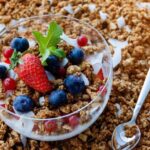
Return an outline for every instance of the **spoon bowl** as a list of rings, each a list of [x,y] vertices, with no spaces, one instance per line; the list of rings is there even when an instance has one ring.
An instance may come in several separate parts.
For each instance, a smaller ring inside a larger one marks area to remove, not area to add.
[[[141,133],[139,127],[134,123],[130,121],[130,122],[125,123],[121,124],[115,128],[115,129],[113,133],[112,140],[112,148],[115,150],[125,150],[132,149],[136,146],[139,141],[141,137]],[[125,132],[126,132],[125,130],[126,126],[130,127],[134,126],[135,129],[136,127],[135,131],[136,129],[136,133],[132,135],[134,136],[130,137],[127,137]]]
[[[150,80],[150,69],[149,69],[143,86],[141,91],[137,102],[135,107],[133,111],[133,115],[130,121],[129,122],[118,125],[115,129],[112,136],[112,148],[115,150],[132,150],[138,143],[141,137],[141,133],[139,128],[136,124],[136,120],[139,113],[143,105],[150,90],[150,84],[149,86]],[[132,127],[134,127],[134,131],[131,137],[129,135],[128,138],[126,132],[127,130],[131,130]],[[129,127],[129,129],[127,128],[125,127]]]

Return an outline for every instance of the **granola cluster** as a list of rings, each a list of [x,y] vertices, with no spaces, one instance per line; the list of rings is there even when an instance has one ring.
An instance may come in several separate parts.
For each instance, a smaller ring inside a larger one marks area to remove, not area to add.
[[[134,137],[132,136],[136,135],[137,131],[137,127],[134,125],[132,126],[125,126],[125,133],[126,137]]]
[[[98,150],[111,149],[111,136],[114,129],[117,125],[130,119],[146,74],[148,69],[150,66],[150,35],[149,30],[150,12],[148,9],[144,9],[138,8],[137,4],[138,2],[134,0],[125,1],[121,0],[108,1],[98,0],[94,1],[90,0],[81,1],[81,0],[76,1],[74,0],[65,1],[53,0],[49,1],[45,0],[39,1],[41,0],[28,1],[12,0],[8,1],[2,0],[0,3],[0,23],[9,23],[13,19],[17,19],[25,17],[39,14],[43,14],[51,12],[54,13],[60,13],[66,15],[70,15],[88,22],[101,31],[106,39],[113,38],[120,40],[127,40],[129,45],[122,50],[122,60],[118,67],[114,71],[114,77],[113,88],[109,102],[105,111],[99,118],[94,125],[90,127],[87,131],[75,137],[64,142],[40,142],[28,139],[26,148],[34,150],[38,148],[42,150],[49,149],[80,149],[78,150],[87,149]],[[137,122],[140,128],[142,135],[140,142],[135,149],[140,150],[145,150],[150,149],[149,134],[150,136],[150,117],[149,113],[150,101],[150,96],[148,96],[146,101],[138,118]],[[0,145],[1,149],[23,149],[23,146],[19,137],[17,133],[17,135],[1,122],[0,125],[0,129],[2,132],[0,133],[1,137]],[[120,16],[124,16],[125,22],[129,27],[127,31],[126,28],[118,28],[117,20]],[[100,10],[109,15],[105,21],[100,17],[99,12]],[[72,6],[73,13],[70,14],[65,7],[69,4],[73,5]],[[96,6],[94,10],[89,10],[89,4],[93,3]],[[113,53],[113,47],[110,45],[111,49]],[[71,69],[67,72],[71,71]],[[2,131],[5,130],[6,132]],[[1,88],[1,82],[0,85]]]

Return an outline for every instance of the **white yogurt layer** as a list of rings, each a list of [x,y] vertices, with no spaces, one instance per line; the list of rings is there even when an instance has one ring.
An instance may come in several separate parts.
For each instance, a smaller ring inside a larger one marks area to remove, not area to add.
[[[102,66],[102,61],[103,55],[102,51],[101,53],[96,53],[98,52],[94,53],[94,54],[87,57],[86,60],[87,61],[92,65],[94,72],[93,70],[94,74],[97,74]]]

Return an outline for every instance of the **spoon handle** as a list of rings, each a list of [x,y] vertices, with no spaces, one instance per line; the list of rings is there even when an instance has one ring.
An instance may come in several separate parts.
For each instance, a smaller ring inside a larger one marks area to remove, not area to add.
[[[150,90],[150,67],[149,70],[147,74],[146,78],[144,82],[144,84],[141,91],[136,105],[134,109],[133,114],[131,121],[134,121],[134,123],[139,113],[146,98]]]

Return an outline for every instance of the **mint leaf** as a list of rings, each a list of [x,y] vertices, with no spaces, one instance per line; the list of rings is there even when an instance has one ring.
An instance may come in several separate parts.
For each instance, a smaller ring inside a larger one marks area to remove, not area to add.
[[[45,37],[39,32],[38,31],[34,31],[32,32],[39,45],[39,48],[40,54],[44,54],[46,47],[46,42],[47,42]]]
[[[46,47],[55,46],[55,48],[60,41],[61,40],[60,37],[62,35],[63,31],[61,27],[55,22],[51,22],[48,28],[48,32],[46,38],[47,42],[46,43]]]
[[[60,58],[66,57],[65,56],[65,54],[63,50],[57,48],[57,44],[59,43],[61,39],[60,36],[62,35],[63,31],[61,27],[55,22],[54,21],[49,24],[48,31],[46,35],[42,35],[40,32],[36,31],[34,31],[32,32],[34,36],[37,41],[39,46],[40,56],[42,56],[41,60],[43,65],[46,65],[46,62],[45,62],[49,55],[54,55]]]
[[[51,50],[51,54],[57,56],[55,57],[64,58],[66,56],[64,51],[61,49],[54,49],[56,50]]]
[[[11,63],[10,65],[10,69],[14,69],[19,63],[19,59],[22,55],[22,53],[18,52],[15,50],[14,50],[13,54],[10,59]]]
[[[49,49],[46,49],[45,53],[42,55],[42,59],[41,60],[43,65],[47,65],[46,64],[45,62],[48,57],[51,53]]]

